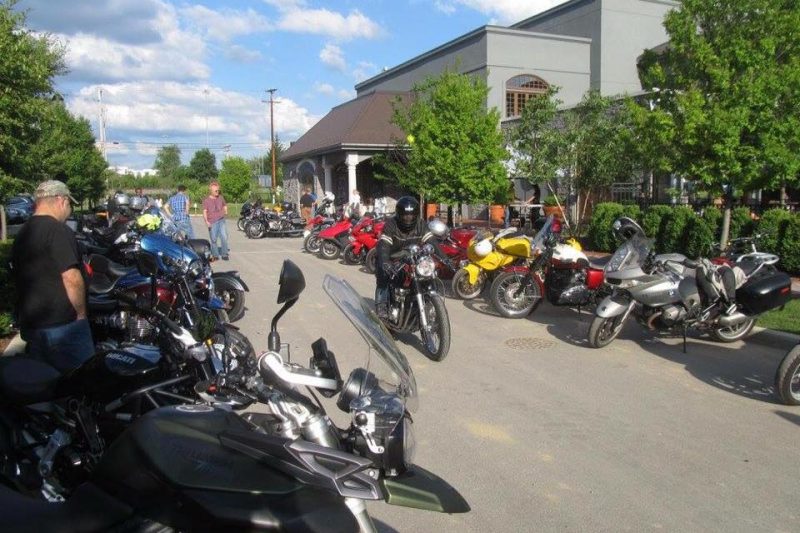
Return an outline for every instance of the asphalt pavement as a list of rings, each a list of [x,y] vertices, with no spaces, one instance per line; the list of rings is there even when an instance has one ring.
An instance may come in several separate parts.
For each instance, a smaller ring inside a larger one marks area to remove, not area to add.
[[[506,531],[800,531],[797,490],[800,468],[794,459],[800,432],[800,410],[778,404],[772,389],[775,370],[796,339],[758,333],[745,342],[722,345],[698,336],[689,338],[687,354],[682,353],[681,339],[654,336],[632,322],[608,348],[597,350],[585,346],[591,315],[544,304],[527,319],[501,319],[483,299],[470,302],[447,299],[453,337],[449,357],[437,364],[421,354],[413,338],[403,337],[397,343],[412,365],[420,392],[420,407],[414,415],[417,443],[415,462],[445,478],[464,495],[473,510],[465,515],[445,515],[370,502],[369,509],[384,531]],[[346,374],[368,354],[363,343],[321,288],[325,274],[346,278],[361,295],[371,300],[375,280],[360,268],[306,254],[299,238],[248,240],[230,221],[231,262],[215,264],[215,269],[236,268],[249,285],[246,316],[238,323],[259,350],[265,348],[271,318],[277,310],[277,281],[283,259],[289,258],[302,268],[308,286],[298,302],[280,321],[281,340],[289,344],[293,361],[307,364],[312,341],[325,336]],[[334,407],[330,413],[340,425],[348,420]]]

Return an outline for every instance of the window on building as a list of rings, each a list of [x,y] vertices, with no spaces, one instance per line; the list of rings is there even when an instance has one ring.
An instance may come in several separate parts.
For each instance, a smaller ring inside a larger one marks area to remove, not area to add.
[[[506,82],[506,117],[509,118],[520,116],[525,105],[529,99],[547,94],[549,86],[546,82],[537,76],[529,75],[517,75]]]

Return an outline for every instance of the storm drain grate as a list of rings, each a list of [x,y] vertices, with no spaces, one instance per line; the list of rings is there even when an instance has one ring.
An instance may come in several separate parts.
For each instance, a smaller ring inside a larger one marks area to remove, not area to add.
[[[520,338],[512,338],[508,339],[503,343],[510,349],[521,351],[526,351],[547,349],[555,346],[557,344],[552,340],[543,338],[524,337]]]

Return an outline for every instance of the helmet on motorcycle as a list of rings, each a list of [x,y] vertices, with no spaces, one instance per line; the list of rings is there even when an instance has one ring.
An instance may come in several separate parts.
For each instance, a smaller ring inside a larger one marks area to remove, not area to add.
[[[141,196],[135,196],[130,199],[130,207],[135,210],[139,211],[143,210],[147,202],[145,197]]]
[[[136,223],[140,229],[148,231],[155,231],[160,227],[161,223],[161,218],[157,216],[149,214],[145,214],[138,217],[137,216]]]
[[[438,219],[434,219],[429,222],[428,227],[432,234],[437,237],[440,238],[444,237],[448,232],[448,228],[445,223]]]
[[[399,228],[404,232],[407,232],[414,228],[417,222],[419,214],[419,202],[414,198],[410,196],[404,196],[397,200],[395,208],[395,219]]]
[[[492,244],[491,239],[487,238],[479,241],[474,245],[474,253],[479,257],[486,257],[492,250]]]
[[[117,206],[130,206],[130,198],[128,194],[121,192],[119,192],[114,195],[114,201]]]
[[[612,227],[615,237],[622,242],[626,241],[637,235],[645,236],[643,229],[632,219],[628,217],[622,217],[614,221]]]
[[[324,199],[332,203],[335,199],[335,194],[329,191],[327,192],[325,192]]]

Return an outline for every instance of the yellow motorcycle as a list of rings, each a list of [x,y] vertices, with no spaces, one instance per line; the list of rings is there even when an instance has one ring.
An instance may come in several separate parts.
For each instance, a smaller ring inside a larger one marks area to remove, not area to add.
[[[470,241],[467,252],[468,259],[463,261],[461,266],[452,279],[452,287],[456,296],[465,300],[475,299],[481,292],[489,279],[503,268],[516,262],[524,262],[532,260],[531,240],[524,236],[509,236],[517,232],[517,228],[508,228],[493,236],[489,233],[478,235]]]

